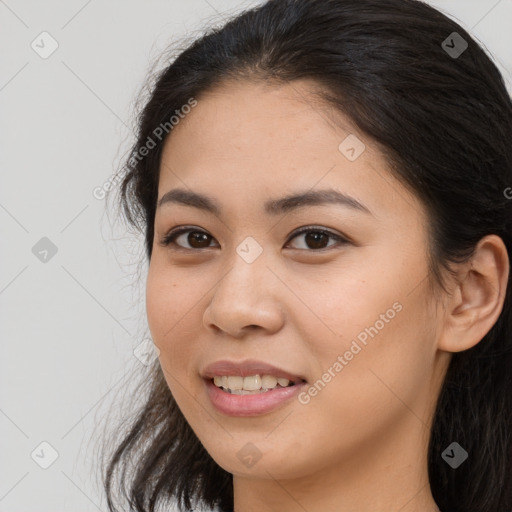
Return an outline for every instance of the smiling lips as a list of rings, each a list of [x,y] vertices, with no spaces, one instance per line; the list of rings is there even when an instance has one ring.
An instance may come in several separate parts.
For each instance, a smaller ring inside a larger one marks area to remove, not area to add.
[[[284,404],[288,399],[297,394],[306,382],[304,378],[264,362],[253,360],[247,360],[242,362],[224,361],[219,361],[209,365],[203,370],[202,375],[205,381],[207,393],[214,407],[223,414],[234,416],[253,416],[269,412]]]
[[[240,395],[251,394],[255,394],[268,391],[274,389],[278,386],[285,387],[295,384],[288,379],[267,374],[262,376],[255,374],[257,375],[243,377],[241,376],[214,376],[214,383],[217,387],[221,388],[230,393]]]

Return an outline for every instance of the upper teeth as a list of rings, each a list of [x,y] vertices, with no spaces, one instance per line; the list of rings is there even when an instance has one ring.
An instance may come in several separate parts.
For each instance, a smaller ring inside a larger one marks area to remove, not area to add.
[[[236,390],[256,391],[262,389],[266,390],[275,388],[278,385],[286,387],[290,384],[290,380],[284,378],[280,378],[270,375],[255,375],[246,377],[238,376],[214,376],[214,384],[225,389]]]

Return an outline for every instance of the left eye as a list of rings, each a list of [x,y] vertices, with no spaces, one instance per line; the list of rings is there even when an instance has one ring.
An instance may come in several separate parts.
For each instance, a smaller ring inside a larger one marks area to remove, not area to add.
[[[341,244],[348,243],[348,240],[341,236],[328,231],[322,229],[304,228],[297,232],[292,235],[291,240],[300,236],[305,235],[304,240],[307,245],[306,250],[308,248],[312,249],[321,250],[336,244],[331,244],[326,246],[325,244],[330,238]],[[299,249],[303,249],[305,247],[299,247]]]
[[[206,232],[199,230],[185,227],[169,232],[161,242],[161,245],[166,246],[173,244],[180,248],[188,250],[211,248],[210,242],[215,239]],[[339,235],[323,229],[307,227],[296,232],[289,238],[288,243],[295,238],[305,235],[303,239],[307,247],[293,247],[296,249],[308,249],[321,250],[330,247],[335,244],[325,245],[331,239],[340,244],[345,244],[349,243],[347,239]],[[189,246],[187,247],[177,243],[177,240],[182,237]]]

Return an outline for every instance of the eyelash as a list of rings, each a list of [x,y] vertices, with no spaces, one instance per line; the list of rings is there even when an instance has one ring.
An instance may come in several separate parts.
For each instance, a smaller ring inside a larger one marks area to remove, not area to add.
[[[182,234],[189,232],[201,233],[208,235],[206,232],[199,229],[188,227],[181,227],[171,231],[162,239],[161,244],[162,246],[166,247],[172,244],[179,248],[175,250],[192,251],[199,251],[212,248],[211,247],[207,247],[199,249],[195,248],[188,248],[180,246],[175,243],[175,239]],[[347,238],[324,229],[311,226],[306,226],[299,229],[292,234],[286,243],[288,243],[296,237],[305,233],[309,233],[311,232],[324,234],[340,243],[338,244],[345,245],[351,243]],[[297,249],[300,250],[306,250],[309,252],[322,252],[334,246],[336,244],[319,249]]]

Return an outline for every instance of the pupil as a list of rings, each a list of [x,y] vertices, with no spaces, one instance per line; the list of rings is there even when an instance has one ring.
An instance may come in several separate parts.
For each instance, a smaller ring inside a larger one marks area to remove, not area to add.
[[[306,242],[310,247],[318,249],[323,248],[327,245],[322,244],[322,237],[324,242],[325,240],[326,242],[327,237],[324,233],[318,232],[310,232],[306,234]]]
[[[194,238],[196,243],[197,242],[199,247],[208,247],[209,245],[209,235],[208,235],[204,233],[195,232],[191,232],[188,236],[188,241],[190,245],[194,247]],[[205,242],[204,246],[202,243]]]

